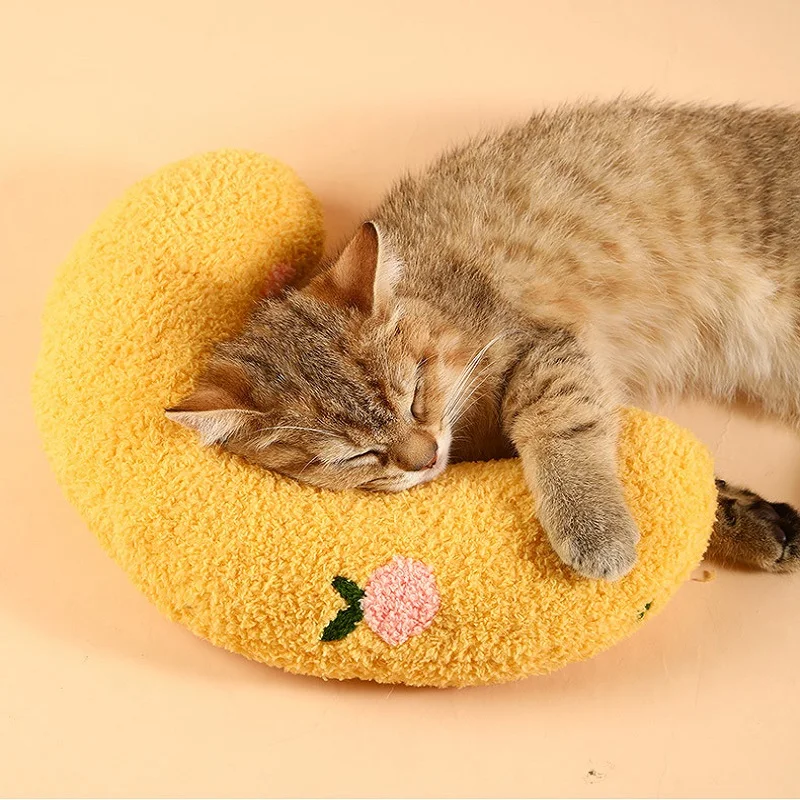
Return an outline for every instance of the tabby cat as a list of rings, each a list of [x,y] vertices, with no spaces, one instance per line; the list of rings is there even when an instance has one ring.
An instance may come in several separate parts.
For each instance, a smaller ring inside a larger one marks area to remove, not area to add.
[[[406,490],[436,478],[453,461],[519,456],[543,526],[559,557],[584,576],[614,580],[634,566],[638,531],[623,499],[615,461],[619,406],[666,394],[723,399],[744,396],[790,424],[800,425],[800,115],[789,111],[671,105],[643,99],[567,107],[533,116],[527,123],[473,141],[446,154],[419,176],[400,179],[332,263],[309,282],[259,303],[239,336],[218,346],[192,394],[166,414],[212,443],[264,467],[327,489]],[[794,510],[718,481],[719,505],[710,555],[776,572],[800,568],[800,519]]]

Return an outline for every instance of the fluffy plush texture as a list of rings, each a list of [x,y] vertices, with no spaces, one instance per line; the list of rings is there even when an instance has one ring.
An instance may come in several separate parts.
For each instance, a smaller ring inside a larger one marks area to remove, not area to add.
[[[581,579],[559,561],[534,517],[533,504],[516,461],[457,465],[432,484],[402,494],[327,493],[260,470],[197,443],[196,436],[166,420],[162,410],[186,395],[214,340],[234,333],[256,297],[270,287],[270,267],[281,263],[305,270],[317,263],[323,241],[320,205],[290,169],[260,154],[226,150],[189,159],[144,179],[113,204],[82,238],[59,272],[45,308],[42,348],[34,383],[34,404],[45,447],[61,484],[105,549],[165,614],[217,645],[289,671],[334,678],[359,678],[416,685],[453,686],[499,682],[550,671],[595,654],[636,630],[659,610],[702,557],[713,523],[716,496],[710,455],[690,434],[669,421],[638,411],[626,411],[621,440],[621,478],[642,535],[637,568],[617,584]],[[326,641],[323,632],[341,612],[349,610],[345,635]]]

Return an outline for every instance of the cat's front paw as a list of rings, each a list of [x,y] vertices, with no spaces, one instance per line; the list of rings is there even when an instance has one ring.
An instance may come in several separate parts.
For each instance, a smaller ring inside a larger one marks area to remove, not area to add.
[[[613,581],[625,576],[634,566],[637,558],[636,545],[640,537],[637,527],[627,508],[594,509],[590,513],[577,510],[556,526],[558,532],[550,532],[551,541],[559,557],[581,575],[589,578]]]

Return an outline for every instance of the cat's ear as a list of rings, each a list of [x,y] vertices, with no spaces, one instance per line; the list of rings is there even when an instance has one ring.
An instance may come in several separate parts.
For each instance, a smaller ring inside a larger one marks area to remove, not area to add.
[[[308,292],[330,304],[354,307],[366,314],[388,315],[394,307],[393,290],[401,275],[403,265],[375,222],[366,222],[361,226],[332,267],[309,284]]]
[[[177,405],[164,411],[167,418],[198,432],[204,445],[220,444],[240,432],[259,414],[251,405],[247,397],[248,393],[242,370],[235,365],[213,365],[207,373],[204,381],[193,392]]]

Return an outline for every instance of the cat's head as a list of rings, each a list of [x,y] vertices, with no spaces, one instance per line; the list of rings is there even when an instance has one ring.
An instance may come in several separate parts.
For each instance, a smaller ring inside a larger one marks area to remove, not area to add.
[[[314,485],[332,489],[363,488],[398,492],[437,477],[447,465],[454,422],[468,393],[471,348],[424,303],[401,302],[394,293],[403,265],[373,223],[364,224],[332,267],[303,289],[260,302],[239,336],[218,346],[191,395],[166,413],[170,419],[198,431],[204,444],[220,446],[254,463]]]

